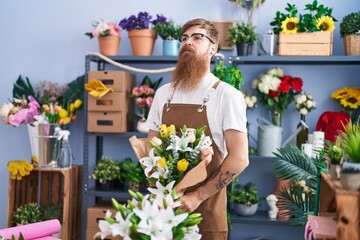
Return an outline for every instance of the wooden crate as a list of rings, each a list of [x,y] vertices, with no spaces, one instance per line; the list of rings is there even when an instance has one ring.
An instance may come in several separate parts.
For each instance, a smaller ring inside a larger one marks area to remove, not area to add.
[[[317,32],[307,33],[285,34],[282,32],[279,33],[279,42],[278,55],[283,56],[331,56],[332,54],[333,40],[333,36],[332,32]]]
[[[230,50],[234,49],[234,45],[228,38],[228,31],[231,27],[235,26],[235,21],[219,20],[212,20],[211,23],[213,23],[216,27],[218,29],[220,38],[219,47],[220,50]]]
[[[62,239],[65,240],[81,239],[81,212],[82,180],[82,166],[72,166],[72,168],[65,169],[56,168],[52,169],[44,168],[37,168],[32,171],[30,175],[23,177],[21,181],[11,180],[9,175],[8,198],[7,227],[13,227],[12,218],[13,212],[20,206],[32,202],[39,203],[40,205],[51,204],[62,204],[63,208]]]

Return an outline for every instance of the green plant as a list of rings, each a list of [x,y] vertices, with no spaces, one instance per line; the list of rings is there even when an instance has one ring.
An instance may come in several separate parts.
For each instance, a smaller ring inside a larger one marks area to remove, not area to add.
[[[42,221],[42,214],[39,206],[35,203],[29,203],[19,207],[14,211],[12,219],[15,224],[26,224],[33,223],[37,222]]]
[[[177,40],[180,38],[181,34],[181,26],[176,24],[175,23],[173,20],[169,20],[164,23],[158,22],[153,28],[160,37],[164,40]]]
[[[228,193],[229,201],[232,201],[239,204],[256,204],[260,202],[260,201],[264,199],[263,197],[259,198],[258,195],[258,190],[254,188],[254,184],[251,182],[249,182],[244,185],[239,184],[234,187],[233,191],[229,191]]]
[[[120,168],[115,160],[107,156],[102,156],[95,166],[93,174],[90,176],[95,180],[97,180],[101,182],[111,181],[116,179],[119,177],[120,173]]]
[[[120,181],[124,182],[127,181],[137,183],[145,182],[146,181],[146,177],[142,168],[140,164],[135,162],[133,162],[131,158],[125,158],[124,160],[119,162],[118,164],[120,169],[120,173],[119,177]]]
[[[344,152],[343,151],[340,144],[340,141],[338,140],[334,143],[328,140],[325,140],[325,151],[329,159],[331,164],[340,164]]]
[[[325,7],[323,4],[318,4],[318,0],[314,0],[312,4],[306,4],[304,9],[310,13],[299,14],[299,18],[297,17],[298,11],[295,4],[292,5],[288,3],[285,9],[287,13],[282,13],[279,11],[277,11],[274,20],[269,24],[274,27],[273,29],[275,34],[279,34],[279,32],[291,33],[302,32],[331,31],[335,30],[334,22],[338,21],[332,16],[332,8]]]
[[[63,209],[62,205],[58,204],[47,204],[42,206],[41,205],[40,209],[42,213],[42,221],[57,219],[62,223],[63,219]]]
[[[233,65],[229,66],[224,65],[223,61],[219,61],[216,65],[212,72],[213,74],[221,80],[231,85],[237,89],[240,90],[242,86],[243,82],[243,79],[242,74],[240,69]]]
[[[316,195],[319,191],[318,188],[318,184],[320,172],[326,170],[326,163],[322,153],[316,158],[311,158],[301,151],[297,146],[292,144],[287,146],[288,147],[278,149],[278,152],[274,152],[275,158],[273,158],[273,168],[278,178],[284,180],[290,180],[290,189],[284,188],[280,190],[279,195],[278,208],[287,211],[284,215],[292,217],[288,221],[293,225],[300,225],[305,226],[308,215],[312,215],[317,213]]]
[[[343,17],[342,21],[340,24],[340,36],[343,37],[347,36],[348,35],[359,34],[360,32],[360,11],[352,13],[351,13]]]
[[[234,27],[229,28],[228,33],[228,37],[231,42],[235,44],[242,43],[247,43],[250,45],[254,45],[255,41],[258,39],[258,35],[256,34],[255,29],[256,27],[246,23],[242,22],[241,24],[237,23]]]
[[[344,126],[344,130],[339,132],[338,139],[339,137],[342,147],[343,151],[345,152],[349,161],[352,162],[360,163],[360,130],[359,121],[355,122],[350,121]]]
[[[16,238],[14,234],[12,234],[11,239],[12,240],[20,240],[24,240],[24,238],[21,232],[19,234],[19,238],[17,239]],[[8,240],[4,238],[5,237],[0,236],[0,240]]]

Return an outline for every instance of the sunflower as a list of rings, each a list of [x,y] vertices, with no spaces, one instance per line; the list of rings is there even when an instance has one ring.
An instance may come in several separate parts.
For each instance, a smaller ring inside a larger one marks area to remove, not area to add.
[[[286,34],[290,34],[297,33],[297,29],[296,25],[299,21],[297,17],[293,17],[291,18],[287,17],[282,23],[281,27],[283,32]]]
[[[350,95],[346,97],[341,99],[340,102],[341,105],[346,108],[347,107],[351,108],[352,109],[357,109],[359,107],[360,103],[360,96],[358,95]]]
[[[328,16],[322,16],[322,17],[317,19],[317,27],[322,31],[332,32],[335,28],[334,22],[333,18],[332,18]]]
[[[352,88],[347,87],[343,87],[345,88],[342,88],[333,92],[332,91],[331,97],[335,99],[341,99],[349,95],[349,94],[352,90]]]

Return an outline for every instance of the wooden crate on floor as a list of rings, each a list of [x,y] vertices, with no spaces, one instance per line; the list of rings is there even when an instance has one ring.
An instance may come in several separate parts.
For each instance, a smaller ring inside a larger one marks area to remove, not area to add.
[[[13,212],[22,205],[33,202],[38,203],[41,205],[50,204],[61,204],[63,208],[62,239],[65,240],[81,239],[81,214],[82,178],[82,166],[72,166],[72,168],[65,169],[57,168],[36,168],[29,175],[24,177],[20,181],[9,179],[8,194],[7,228],[13,226],[12,219]],[[39,185],[41,186],[39,190]]]

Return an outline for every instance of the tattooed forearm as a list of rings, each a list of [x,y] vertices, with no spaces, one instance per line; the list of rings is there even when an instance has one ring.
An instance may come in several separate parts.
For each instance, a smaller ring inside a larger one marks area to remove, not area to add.
[[[228,171],[227,170],[225,174],[221,172],[220,171],[218,183],[216,185],[217,190],[220,190],[225,187],[231,182],[233,178],[236,174],[234,173],[232,173]]]

